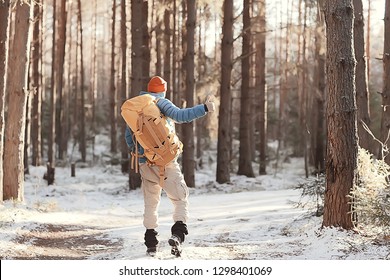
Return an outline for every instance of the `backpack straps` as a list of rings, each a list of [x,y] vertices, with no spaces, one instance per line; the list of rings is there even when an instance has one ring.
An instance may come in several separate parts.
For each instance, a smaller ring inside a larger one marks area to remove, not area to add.
[[[133,141],[135,144],[135,152],[131,152],[131,169],[135,169],[135,172],[138,173],[139,171],[139,160],[140,156],[138,152],[138,142],[134,134],[133,133],[132,139],[133,137]]]
[[[146,120],[144,123],[147,129],[154,140],[158,146],[159,149],[164,149],[164,145],[162,141],[159,138],[154,130],[151,126],[149,122],[151,120]]]

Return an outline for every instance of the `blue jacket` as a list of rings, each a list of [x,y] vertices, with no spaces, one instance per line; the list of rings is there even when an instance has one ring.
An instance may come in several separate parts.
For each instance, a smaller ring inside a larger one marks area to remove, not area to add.
[[[206,109],[204,104],[200,104],[195,106],[191,108],[185,108],[181,109],[174,105],[170,100],[165,98],[165,93],[153,93],[152,95],[159,98],[157,104],[162,114],[168,118],[168,123],[174,127],[174,123],[187,123],[206,115]],[[133,152],[134,150],[133,134],[130,128],[126,125],[125,135],[125,139],[128,146]],[[140,144],[138,144],[138,152],[140,155],[144,155],[144,150]],[[139,157],[139,163],[143,163],[147,161],[145,157]],[[140,95],[147,94],[152,94],[141,90]]]

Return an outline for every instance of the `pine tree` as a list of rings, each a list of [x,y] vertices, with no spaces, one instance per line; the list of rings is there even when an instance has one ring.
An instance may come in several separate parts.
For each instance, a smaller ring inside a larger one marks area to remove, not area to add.
[[[325,14],[327,37],[327,57],[326,64],[327,86],[327,151],[326,174],[326,185],[323,224],[325,226],[337,226],[350,230],[353,226],[351,210],[352,206],[349,195],[356,181],[358,142],[356,120],[355,75],[355,58],[353,46],[353,9],[352,0],[327,0],[325,6]]]
[[[185,73],[186,71],[185,90],[186,94],[185,97],[188,107],[194,107],[194,101],[195,79],[194,73],[195,63],[194,59],[195,51],[195,38],[196,16],[196,5],[195,0],[189,0],[187,3],[187,20],[186,25],[187,33],[185,38],[187,47],[184,58],[185,62]],[[183,161],[183,174],[188,187],[195,187],[195,154],[194,131],[194,122],[182,124],[183,128],[183,138],[182,138],[184,147],[182,159]]]
[[[5,101],[7,78],[8,52],[9,32],[11,6],[9,0],[4,1],[0,1],[0,201],[4,200],[3,199],[3,163],[4,141],[4,135],[5,127],[4,123],[5,119],[4,117],[5,111]]]
[[[372,145],[370,145],[370,136],[368,132],[363,128],[363,123],[369,127],[370,125],[369,98],[368,84],[367,77],[367,65],[365,49],[364,28],[364,20],[362,0],[353,0],[354,10],[354,43],[355,55],[357,63],[356,68],[356,74],[355,78],[356,86],[356,90],[357,116],[357,120],[359,140],[359,146],[369,151],[375,152],[372,149]]]
[[[241,85],[241,101],[239,137],[240,141],[239,154],[239,165],[237,175],[244,175],[250,177],[254,177],[254,174],[252,166],[252,146],[250,142],[251,137],[250,123],[255,120],[251,120],[251,102],[249,86],[250,86],[250,76],[249,72],[250,64],[250,55],[251,33],[250,5],[249,0],[244,0],[243,5],[243,31],[241,69],[242,80]]]
[[[221,70],[220,101],[218,126],[217,163],[217,168],[216,179],[218,183],[225,183],[230,181],[230,153],[232,140],[230,132],[231,116],[231,77],[233,62],[232,63],[233,41],[233,0],[225,0],[223,6],[223,20],[221,52]]]
[[[389,138],[390,132],[390,109],[389,111],[390,103],[390,0],[386,0],[385,6],[384,27],[384,36],[383,59],[383,79],[382,102],[382,109],[383,107],[382,116],[381,132],[382,142],[385,143],[389,148],[390,142]],[[385,162],[390,165],[390,154],[385,157]]]
[[[8,162],[4,167],[4,191],[3,195],[5,200],[11,199],[24,201],[24,150],[25,130],[26,108],[29,91],[27,81],[30,50],[30,41],[31,25],[34,5],[33,1],[27,2],[21,1],[16,5],[15,20],[15,28],[12,48],[10,50],[9,61],[9,71],[14,75],[10,75],[7,88],[9,95],[7,118],[5,129],[6,140],[4,147],[4,162]]]

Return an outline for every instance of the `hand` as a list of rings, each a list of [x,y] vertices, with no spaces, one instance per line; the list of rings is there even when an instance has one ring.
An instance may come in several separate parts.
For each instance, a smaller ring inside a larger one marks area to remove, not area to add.
[[[204,103],[207,108],[207,111],[210,112],[214,112],[215,110],[215,103],[213,101],[214,97],[213,95],[209,95],[207,98],[205,103]]]

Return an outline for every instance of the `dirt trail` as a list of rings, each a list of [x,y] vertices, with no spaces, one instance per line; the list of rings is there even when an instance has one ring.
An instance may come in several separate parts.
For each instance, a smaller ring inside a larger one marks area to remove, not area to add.
[[[71,225],[38,224],[33,230],[25,231],[22,230],[18,236],[11,241],[15,243],[15,248],[11,251],[7,252],[6,258],[19,259],[61,260],[78,260],[90,258],[99,254],[117,252],[121,250],[123,246],[123,240],[111,240],[105,230],[106,229]]]

